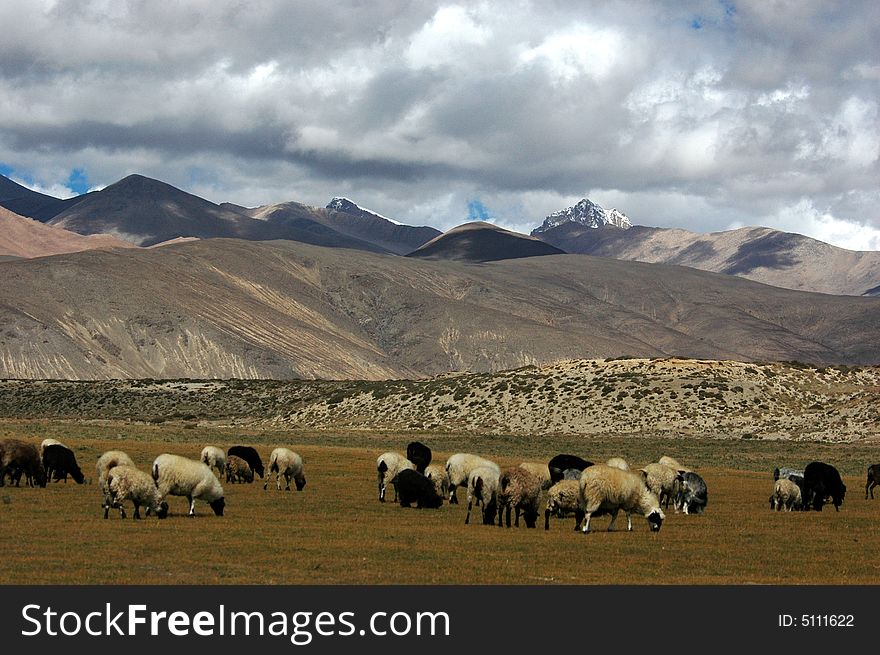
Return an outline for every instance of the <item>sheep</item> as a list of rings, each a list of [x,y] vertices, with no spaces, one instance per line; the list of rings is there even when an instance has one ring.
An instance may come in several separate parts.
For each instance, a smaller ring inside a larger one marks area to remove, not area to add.
[[[411,507],[412,503],[416,503],[417,508],[439,508],[443,502],[443,497],[437,493],[433,483],[415,469],[402,469],[394,479],[395,485],[399,492],[399,502],[402,507]]]
[[[682,465],[675,459],[669,456],[662,456],[658,461],[658,463],[663,464],[674,470],[679,471],[687,472],[692,470]]]
[[[511,528],[511,510],[515,508],[515,526],[519,527],[519,517],[522,512],[527,528],[535,528],[538,515],[538,503],[541,490],[542,480],[521,466],[507,468],[500,476],[497,494],[497,501],[500,526],[502,519],[502,513],[504,513],[506,526]]]
[[[575,532],[580,529],[583,515],[579,505],[579,494],[580,484],[579,480],[562,480],[551,486],[548,491],[545,509],[545,530],[549,530],[549,517],[553,513],[560,518],[573,514],[576,518]]]
[[[406,454],[406,458],[414,464],[415,470],[424,475],[425,470],[432,460],[432,452],[429,447],[417,441],[408,443]]]
[[[552,482],[555,483],[563,479],[565,470],[570,469],[576,469],[581,471],[593,465],[593,463],[574,455],[566,454],[560,454],[553,457],[548,463],[548,468],[550,472]]]
[[[880,484],[880,464],[873,464],[868,467],[867,474],[867,478],[865,494],[866,501],[870,490],[870,498],[874,499],[873,488],[879,484]]]
[[[443,498],[448,498],[449,488],[449,478],[444,466],[441,464],[432,464],[425,468],[425,477],[431,481],[439,495]]]
[[[40,457],[42,458],[46,447],[50,445],[59,445],[67,447],[67,446],[58,440],[53,438],[46,438],[41,442],[40,447]]]
[[[774,481],[775,481],[781,478],[790,479],[797,477],[802,479],[805,471],[786,467],[778,467],[774,469],[773,476]]]
[[[302,491],[306,483],[306,481],[303,471],[303,461],[300,455],[286,448],[276,448],[271,452],[270,459],[269,474],[276,473],[276,485],[278,490],[282,489],[280,479],[283,477],[286,483],[285,491],[290,491],[290,480],[294,480],[297,491]],[[267,489],[269,482],[269,475],[267,475],[264,485],[264,490]]]
[[[579,481],[581,476],[582,470],[575,468],[572,468],[563,470],[563,475],[562,480],[568,480]]]
[[[262,461],[258,453],[253,447],[238,445],[229,448],[227,452],[227,456],[234,455],[239,457],[247,462],[254,474],[259,475],[260,479],[264,477],[264,469]]]
[[[448,458],[446,464],[446,469],[449,480],[449,502],[452,504],[457,504],[456,487],[469,484],[470,473],[476,468],[481,467],[487,467],[495,470],[500,477],[500,467],[495,463],[490,460],[472,454],[464,453],[456,453]]]
[[[109,493],[109,486],[108,479],[109,471],[114,467],[123,465],[135,468],[135,465],[129,455],[122,451],[116,450],[111,450],[103,453],[98,459],[96,465],[96,474],[103,498],[102,507],[104,510],[104,519],[108,518],[110,506],[108,503]]]
[[[152,474],[162,500],[168,495],[185,496],[189,502],[189,516],[194,516],[195,499],[198,499],[208,503],[217,516],[223,516],[225,504],[223,488],[211,469],[202,462],[171,454],[161,454],[153,461]]]
[[[119,509],[121,518],[127,517],[122,503],[128,499],[134,503],[134,519],[141,519],[139,510],[141,505],[145,506],[147,516],[152,512],[160,519],[166,518],[168,511],[168,503],[161,500],[158,490],[152,476],[131,466],[123,465],[111,468],[107,475],[107,481],[109,492],[108,504]]]
[[[701,514],[704,510],[708,503],[708,496],[706,483],[700,475],[692,471],[688,471],[683,473],[679,472],[678,478],[679,482],[678,493],[674,501],[674,506],[677,511],[681,510],[686,514]]]
[[[826,498],[830,496],[837,512],[845,497],[846,488],[837,469],[833,466],[822,462],[812,462],[804,468],[804,489],[802,497],[802,502],[805,508],[812,506],[814,510],[821,511]]]
[[[800,509],[802,501],[801,491],[797,484],[786,478],[780,478],[775,483],[773,495],[770,497],[771,509],[778,511],[784,509],[789,512],[793,509]]]
[[[627,515],[628,531],[632,530],[631,513],[636,512],[646,517],[651,531],[659,531],[665,516],[660,506],[657,496],[649,490],[642,476],[630,471],[625,471],[602,464],[598,464],[584,470],[581,475],[579,490],[579,505],[585,516],[582,532],[588,534],[591,515],[603,510],[611,513],[612,518],[607,530],[612,531],[619,510],[623,509]]]
[[[467,496],[468,508],[464,524],[468,524],[474,501],[483,503],[482,516],[484,525],[493,525],[497,509],[497,495],[500,479],[500,474],[496,466],[479,466],[472,469],[468,477],[468,491]],[[501,523],[499,519],[499,528]]]
[[[644,474],[646,485],[657,496],[662,505],[665,500],[665,506],[668,510],[669,502],[674,496],[676,486],[675,484],[679,474],[677,471],[663,464],[657,463],[652,463],[639,470]]]
[[[519,466],[528,471],[541,481],[541,489],[545,491],[549,489],[553,484],[550,476],[549,467],[545,464],[530,462],[522,462]]]
[[[72,477],[77,484],[83,484],[85,480],[84,476],[76,461],[74,453],[67,447],[59,443],[47,445],[43,451],[42,460],[46,473],[47,480],[53,478],[57,480],[62,479],[66,482],[68,474]]]
[[[398,491],[396,486],[393,481],[401,470],[408,469],[415,470],[415,465],[400,453],[390,451],[380,455],[377,459],[377,474],[379,497],[379,502],[385,502],[385,493],[387,484],[390,483],[394,486],[395,493],[394,502],[398,501]]]
[[[225,471],[227,483],[253,483],[254,475],[249,465],[245,460],[235,455],[229,455],[226,461]]]
[[[38,448],[34,445],[17,439],[8,439],[0,442],[0,486],[4,486],[7,472],[12,473],[16,486],[20,486],[21,473],[25,473],[28,486],[46,487],[46,478],[45,471],[40,457]]]
[[[224,475],[226,466],[226,454],[221,448],[214,446],[205,446],[201,452],[200,460],[210,468],[212,469],[216,468],[218,477],[222,477]]]
[[[631,470],[628,464],[622,457],[613,457],[607,460],[606,465],[624,470]]]

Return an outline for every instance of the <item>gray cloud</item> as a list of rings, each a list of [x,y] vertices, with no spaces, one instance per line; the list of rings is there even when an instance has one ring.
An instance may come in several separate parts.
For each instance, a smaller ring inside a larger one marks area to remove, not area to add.
[[[880,249],[880,109],[880,8],[872,1],[832,4],[818,0],[767,3],[759,0],[641,3],[619,2],[488,2],[478,3],[383,1],[212,1],[180,3],[47,1],[0,3],[0,20],[7,28],[0,46],[0,162],[46,189],[65,183],[73,168],[83,169],[92,185],[106,185],[132,171],[151,175],[214,200],[251,204],[295,200],[321,205],[338,193],[403,221],[449,227],[466,219],[468,201],[479,198],[501,225],[528,230],[547,214],[586,195],[629,213],[635,222],[710,231],[743,224],[762,224],[805,233],[850,247]]]

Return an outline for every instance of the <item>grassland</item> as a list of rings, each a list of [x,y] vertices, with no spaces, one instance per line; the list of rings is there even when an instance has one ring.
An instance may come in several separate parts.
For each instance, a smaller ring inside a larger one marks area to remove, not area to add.
[[[203,504],[195,520],[185,517],[186,499],[170,498],[173,515],[164,521],[103,518],[96,484],[51,483],[46,489],[0,488],[0,546],[4,563],[0,583],[193,584],[482,583],[521,584],[802,584],[813,583],[876,584],[880,579],[880,564],[874,556],[880,544],[880,501],[863,500],[864,469],[880,455],[874,442],[812,443],[782,440],[666,438],[651,436],[542,435],[530,438],[521,435],[421,432],[415,436],[433,447],[437,461],[460,449],[481,452],[504,464],[546,459],[557,452],[574,452],[598,461],[617,454],[637,465],[670,453],[701,472],[709,485],[710,505],[703,516],[669,515],[660,533],[650,534],[643,519],[635,519],[633,533],[604,531],[608,518],[594,519],[595,534],[573,533],[573,519],[552,519],[550,532],[463,524],[465,505],[445,505],[438,511],[407,509],[377,501],[374,458],[385,449],[403,449],[414,434],[372,430],[325,431],[211,427],[184,420],[156,424],[115,421],[7,420],[0,422],[0,438],[17,436],[34,442],[52,436],[72,445],[87,476],[94,477],[94,459],[107,448],[123,448],[144,468],[162,451],[196,456],[204,444],[253,443],[265,457],[275,445],[292,446],[305,457],[307,482],[304,492],[263,491],[262,484],[226,485],[227,513],[219,519]],[[849,491],[841,512],[773,513],[768,508],[773,466],[802,466],[813,458],[833,463],[841,470]]]

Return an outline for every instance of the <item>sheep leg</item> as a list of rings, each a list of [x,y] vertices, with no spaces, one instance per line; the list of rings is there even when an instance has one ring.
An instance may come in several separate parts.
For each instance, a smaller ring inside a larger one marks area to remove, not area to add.
[[[450,485],[449,490],[449,504],[458,504],[456,492],[456,485]]]
[[[385,489],[384,480],[382,475],[380,472],[378,480],[379,500],[381,502],[385,502]]]
[[[611,513],[612,518],[607,529],[608,531],[612,531],[614,525],[619,511],[619,508],[612,510]]]
[[[577,531],[581,528],[581,524],[584,519],[584,512],[580,509],[575,510],[576,524],[574,530]]]
[[[631,514],[630,512],[626,512],[626,514],[628,526],[627,530],[632,532],[632,523]]]
[[[191,517],[195,516],[194,506],[195,508],[194,502],[194,498],[193,500],[192,496],[187,496],[187,500],[188,500],[190,505],[189,514],[187,514]]]
[[[550,513],[551,513],[549,509],[545,509],[545,530],[549,530],[549,519]]]
[[[515,527],[519,527],[519,520],[521,512],[519,506],[517,506],[515,512],[515,520],[514,525]]]
[[[286,473],[285,472],[286,489],[284,490],[289,491],[290,491],[290,483],[292,478],[293,477]],[[279,489],[280,487],[280,481],[279,483]]]
[[[471,499],[468,503],[468,507],[465,522],[465,524],[469,524],[469,520],[471,512],[472,506],[472,501]]]
[[[511,527],[511,507],[512,506],[508,505],[505,508],[505,517],[506,527],[509,528]]]
[[[584,524],[582,530],[583,533],[585,534],[589,532],[589,526],[592,512],[587,511],[589,512],[585,512]]]
[[[140,506],[138,502],[134,502],[134,507],[135,509],[134,513],[133,518],[139,520],[141,519],[139,508]]]

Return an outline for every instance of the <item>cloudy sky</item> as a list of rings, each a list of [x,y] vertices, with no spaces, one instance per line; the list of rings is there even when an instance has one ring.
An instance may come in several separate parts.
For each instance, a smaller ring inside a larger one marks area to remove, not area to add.
[[[250,206],[292,200],[323,206],[336,194],[404,222],[447,228],[476,217],[528,232],[547,214],[585,197],[627,213],[635,223],[712,231],[757,224],[803,233],[852,249],[880,249],[880,3],[873,0],[832,3],[826,0],[649,2],[440,2],[392,0],[179,0],[166,2],[105,0],[0,0],[0,173],[59,197],[106,185],[136,171],[218,202],[229,201]]]

